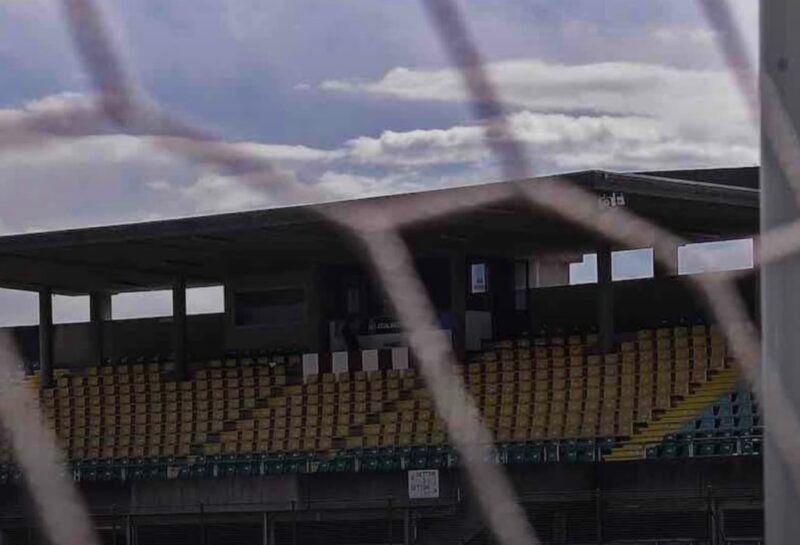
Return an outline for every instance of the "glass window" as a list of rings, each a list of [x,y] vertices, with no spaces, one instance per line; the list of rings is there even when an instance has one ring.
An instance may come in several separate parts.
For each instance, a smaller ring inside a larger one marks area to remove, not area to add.
[[[128,292],[116,294],[112,296],[112,317],[114,320],[123,319],[146,318],[155,317],[167,317],[173,315],[172,306],[172,292],[168,290],[156,290],[158,291],[134,292]]]
[[[575,285],[597,283],[597,254],[584,254],[582,262],[569,264],[569,281],[570,285]]]
[[[748,269],[753,267],[753,239],[741,239],[739,240],[717,241],[713,242],[690,244],[678,248],[678,259],[679,275]]]
[[[223,286],[208,286],[210,287],[194,288],[187,289],[186,300],[187,298],[187,315],[224,313],[224,290]]]
[[[53,322],[56,324],[89,322],[89,297],[85,296],[67,296],[55,295],[53,298]]]
[[[653,277],[653,250],[649,248],[643,249],[616,251],[612,253],[612,277],[614,281],[640,279]]]

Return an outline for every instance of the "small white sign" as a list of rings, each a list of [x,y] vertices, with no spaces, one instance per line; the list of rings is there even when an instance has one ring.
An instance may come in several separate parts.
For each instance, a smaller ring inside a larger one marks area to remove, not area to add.
[[[602,195],[598,198],[598,205],[602,208],[626,207],[626,201],[624,193],[612,192],[614,193]]]
[[[408,487],[409,499],[426,499],[439,497],[439,470],[410,470],[408,473]]]
[[[486,293],[488,288],[486,264],[484,263],[475,263],[470,265],[471,287],[471,294],[479,294]]]

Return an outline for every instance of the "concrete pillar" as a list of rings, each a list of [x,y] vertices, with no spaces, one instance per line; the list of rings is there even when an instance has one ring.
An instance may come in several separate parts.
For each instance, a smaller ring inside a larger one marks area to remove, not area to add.
[[[173,347],[175,355],[175,364],[176,378],[183,381],[187,375],[187,324],[186,293],[186,280],[182,277],[176,277],[173,282],[172,296],[173,306]]]
[[[467,266],[466,257],[463,252],[455,252],[450,255],[451,301],[450,310],[452,319],[451,326],[454,351],[459,362],[466,363],[466,304],[467,278]]]
[[[677,276],[679,272],[678,264],[678,246],[671,246],[668,248],[653,249],[653,273],[655,278],[664,278]]]
[[[597,250],[597,297],[598,335],[599,347],[602,353],[610,352],[613,348],[614,332],[614,305],[612,271],[612,255],[610,246],[604,245]]]
[[[559,254],[538,255],[530,261],[530,277],[529,282],[531,288],[541,288],[565,286],[570,284],[570,265],[573,263],[581,263],[583,260],[583,253],[557,253]]]
[[[41,383],[42,387],[52,387],[54,383],[54,374],[53,370],[54,362],[53,314],[52,307],[53,294],[51,288],[42,288],[39,293],[39,356],[41,375]]]
[[[310,352],[325,352],[329,351],[329,333],[325,313],[326,309],[325,300],[326,295],[324,289],[324,270],[320,267],[315,266],[311,269],[307,286],[308,315],[307,348]]]
[[[560,261],[537,259],[534,263],[534,268],[533,275],[535,280],[534,287],[540,288],[562,286],[569,285],[570,281],[570,262],[566,261]]]
[[[795,0],[770,0],[761,3],[761,120],[762,124],[761,169],[761,233],[800,219],[796,195],[789,180],[796,172],[787,173],[782,169],[778,156],[779,144],[789,151],[788,156],[794,160],[797,141],[776,140],[784,135],[774,127],[784,124],[796,135],[800,132],[800,36],[797,29],[800,18],[800,3]],[[795,417],[800,413],[800,367],[796,357],[800,350],[800,336],[796,333],[800,318],[800,255],[796,254],[763,268],[761,294],[763,333],[762,378],[766,388],[781,384]],[[784,460],[776,443],[783,440],[794,441],[771,432],[771,423],[786,418],[775,404],[775,396],[766,395],[762,400],[766,422],[764,465],[766,543],[775,544],[794,543],[800,535],[800,495],[790,465],[797,460]]]
[[[98,364],[103,362],[104,358],[105,328],[105,322],[111,320],[112,316],[111,295],[105,292],[92,292],[90,295],[90,322],[92,327],[94,359]]]

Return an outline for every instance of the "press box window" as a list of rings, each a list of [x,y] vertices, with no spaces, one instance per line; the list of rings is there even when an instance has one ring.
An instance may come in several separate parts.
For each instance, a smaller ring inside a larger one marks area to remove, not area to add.
[[[303,289],[277,289],[268,291],[250,292],[243,292],[235,294],[235,325],[240,326],[274,326],[301,323],[305,321],[305,294]]]

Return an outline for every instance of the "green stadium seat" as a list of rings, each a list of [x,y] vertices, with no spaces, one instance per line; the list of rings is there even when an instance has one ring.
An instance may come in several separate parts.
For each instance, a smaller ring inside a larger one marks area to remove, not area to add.
[[[710,438],[709,440],[705,440],[697,445],[696,444],[695,451],[695,456],[714,456],[717,451],[717,445]]]
[[[559,447],[558,443],[552,442],[547,442],[544,447],[545,459],[546,462],[556,462],[560,461],[559,451]]]

